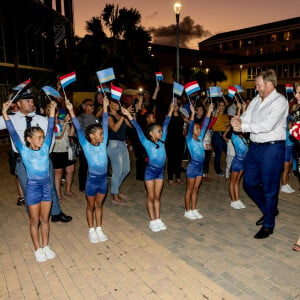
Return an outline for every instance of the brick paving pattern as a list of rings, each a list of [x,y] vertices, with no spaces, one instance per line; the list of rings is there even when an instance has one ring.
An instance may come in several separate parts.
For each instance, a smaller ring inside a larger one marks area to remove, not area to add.
[[[234,210],[229,205],[228,187],[224,178],[212,176],[213,182],[201,184],[198,207],[204,218],[199,220],[189,220],[183,217],[184,209],[183,198],[186,186],[169,186],[166,181],[162,196],[162,219],[169,228],[165,231],[153,234],[148,227],[149,222],[146,210],[146,195],[143,183],[135,180],[134,166],[121,191],[128,196],[128,203],[125,207],[111,204],[111,196],[107,197],[104,208],[103,229],[109,240],[103,243],[91,244],[87,238],[88,230],[85,218],[85,201],[84,194],[79,192],[76,177],[73,190],[78,196],[73,199],[69,198],[61,204],[63,211],[74,218],[70,223],[51,223],[50,244],[57,253],[57,258],[39,264],[35,262],[32,243],[29,234],[28,218],[24,208],[16,206],[16,191],[14,179],[9,173],[6,156],[7,143],[1,142],[0,147],[1,160],[0,165],[0,299],[246,299],[300,299],[300,255],[290,249],[300,232],[299,211],[300,195],[280,193],[279,214],[274,234],[265,240],[257,240],[252,238],[259,228],[255,226],[255,222],[261,215],[254,203],[242,192],[241,199],[248,207],[242,210]],[[291,186],[299,188],[295,178],[291,177]]]

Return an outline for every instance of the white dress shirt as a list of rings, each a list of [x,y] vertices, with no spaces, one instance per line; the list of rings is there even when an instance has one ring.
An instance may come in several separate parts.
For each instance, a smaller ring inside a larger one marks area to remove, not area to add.
[[[258,95],[252,100],[247,109],[245,113],[241,116],[242,124],[241,128],[243,132],[250,132],[250,140],[253,142],[262,143],[281,140],[284,141],[286,138],[286,126],[288,111],[288,102],[285,97],[281,94],[275,90],[262,101],[261,97]]]
[[[23,114],[19,111],[18,111],[13,115],[9,115],[9,117],[13,124],[15,129],[19,136],[22,142],[25,144],[24,136],[24,132],[26,129],[26,119],[24,114]],[[34,112],[31,113],[27,115],[31,117],[32,117],[31,126],[38,126],[42,128],[45,134],[46,134],[47,129],[48,125],[48,121],[47,117],[42,116],[38,115]],[[0,118],[0,130],[5,129],[6,129],[6,124],[4,119],[2,115]],[[14,144],[11,139],[12,148],[14,152],[18,152]],[[53,142],[52,145],[53,147]]]

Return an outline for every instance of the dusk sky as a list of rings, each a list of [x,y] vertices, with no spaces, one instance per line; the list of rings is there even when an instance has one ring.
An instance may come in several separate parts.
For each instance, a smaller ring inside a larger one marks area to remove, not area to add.
[[[252,0],[247,1],[243,0],[217,0],[213,1],[189,0],[181,1],[182,7],[180,15],[180,22],[185,21],[182,25],[186,30],[181,33],[181,46],[197,48],[197,42],[212,34],[234,30],[300,16],[300,0]],[[86,34],[85,27],[85,22],[95,16],[99,16],[104,8],[105,4],[119,4],[119,8],[125,7],[137,9],[141,13],[142,19],[141,24],[145,29],[154,28],[152,32],[158,36],[152,40],[158,43],[173,44],[174,39],[171,37],[174,31],[175,15],[173,8],[174,1],[168,0],[149,0],[151,1],[135,0],[103,1],[97,0],[74,0],[75,34],[82,37]]]

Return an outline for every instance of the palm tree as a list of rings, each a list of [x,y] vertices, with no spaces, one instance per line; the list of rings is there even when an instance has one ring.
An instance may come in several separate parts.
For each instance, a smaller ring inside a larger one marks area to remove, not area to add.
[[[151,60],[147,46],[151,39],[150,35],[141,25],[141,14],[135,9],[120,8],[112,4],[107,4],[99,17],[94,17],[86,22],[86,29],[89,34],[85,36],[77,46],[76,60],[84,82],[85,86],[95,87],[97,84],[97,78],[95,75],[95,71],[113,66],[117,80],[126,85],[130,86],[134,85],[138,86],[142,82],[153,80],[154,68],[153,59]],[[110,31],[110,37],[106,36],[104,32],[105,27]]]
[[[88,21],[86,21],[86,25],[85,28],[87,31],[89,33],[95,37],[98,38],[102,39],[106,38],[106,35],[104,31],[103,30],[102,22],[100,17],[92,17],[92,19]]]
[[[119,9],[118,4],[115,8],[114,4],[107,4],[104,9],[101,16],[105,26],[108,28],[111,34],[111,37],[118,39],[122,38],[126,38],[126,33],[136,30],[141,22],[141,16],[139,12],[135,9],[131,8],[129,9],[125,8]]]

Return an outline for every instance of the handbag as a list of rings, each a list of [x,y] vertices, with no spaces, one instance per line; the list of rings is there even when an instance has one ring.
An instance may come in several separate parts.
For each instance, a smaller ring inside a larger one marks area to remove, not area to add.
[[[76,160],[76,146],[73,144],[71,144],[68,148],[68,160],[72,161]]]

